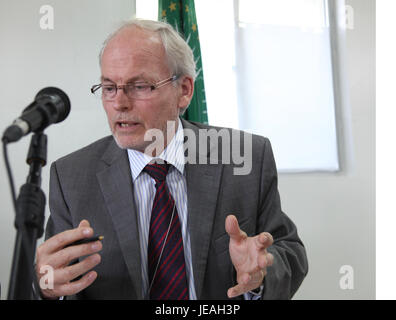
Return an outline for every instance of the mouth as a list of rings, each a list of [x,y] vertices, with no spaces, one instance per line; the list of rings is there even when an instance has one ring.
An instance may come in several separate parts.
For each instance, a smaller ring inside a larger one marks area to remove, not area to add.
[[[132,130],[137,127],[140,123],[131,121],[117,121],[116,123],[116,127],[117,129],[126,130]]]

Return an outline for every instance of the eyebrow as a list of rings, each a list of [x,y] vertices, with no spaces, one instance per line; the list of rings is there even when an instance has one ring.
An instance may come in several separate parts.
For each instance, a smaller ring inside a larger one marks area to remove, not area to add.
[[[133,83],[131,82],[141,81],[148,82],[145,78],[143,73],[142,73],[138,75],[130,78],[126,80],[126,83]],[[100,80],[102,81],[100,82],[111,82],[115,84],[116,82],[114,81],[109,78],[101,76]]]
[[[106,77],[101,76],[100,79],[101,82],[105,82],[106,81],[115,83],[112,81],[112,80]]]

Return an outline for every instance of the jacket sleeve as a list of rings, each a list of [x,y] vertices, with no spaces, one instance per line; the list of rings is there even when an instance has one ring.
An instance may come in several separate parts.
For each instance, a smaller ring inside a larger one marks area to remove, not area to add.
[[[262,299],[291,299],[301,284],[308,271],[308,263],[305,248],[297,233],[297,229],[295,225],[287,215],[282,212],[280,198],[278,190],[278,179],[276,166],[271,146],[269,140],[265,138],[263,156],[260,192],[260,210],[258,218],[258,224],[260,229],[270,233],[273,237],[274,241],[272,246],[267,249],[274,257],[274,261],[273,265],[267,268],[267,274],[264,279],[264,290],[262,295]]]
[[[57,169],[56,162],[51,164],[50,175],[49,202],[50,216],[47,223],[45,233],[45,238],[46,240],[54,235],[67,230],[74,228],[72,222],[70,213],[66,202],[64,196]]]

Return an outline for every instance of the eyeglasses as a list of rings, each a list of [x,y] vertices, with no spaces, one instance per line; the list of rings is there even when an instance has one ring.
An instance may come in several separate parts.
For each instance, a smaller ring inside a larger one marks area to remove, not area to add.
[[[123,89],[124,93],[129,99],[133,99],[144,100],[152,98],[154,90],[166,85],[178,79],[180,77],[176,75],[153,84],[148,82],[140,81],[123,85],[109,84],[98,84],[91,87],[91,93],[105,101],[110,101],[116,98],[118,89]]]

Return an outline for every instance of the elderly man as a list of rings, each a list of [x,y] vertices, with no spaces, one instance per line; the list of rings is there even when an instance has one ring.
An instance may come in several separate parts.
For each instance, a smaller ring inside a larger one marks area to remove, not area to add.
[[[44,265],[53,268],[53,284],[41,287],[41,295],[45,298],[70,297],[84,299],[221,299],[234,298],[291,299],[308,271],[305,251],[294,224],[281,210],[279,195],[277,189],[277,174],[270,144],[266,138],[248,135],[251,140],[250,156],[252,163],[248,174],[235,175],[235,162],[223,163],[213,148],[188,151],[199,160],[193,164],[185,160],[185,146],[187,129],[199,138],[199,130],[219,129],[183,120],[179,116],[189,105],[194,90],[195,66],[192,52],[188,45],[168,24],[152,21],[134,20],[119,29],[107,39],[100,54],[101,74],[100,84],[92,86],[92,92],[100,96],[113,134],[56,161],[51,167],[50,198],[51,215],[46,228],[46,241],[38,248],[36,269],[39,280],[43,275],[40,271]],[[104,235],[104,240],[86,244],[72,245],[75,241],[90,237],[95,234]],[[152,133],[162,133],[163,139],[152,139]],[[218,159],[216,163],[201,160]]]

